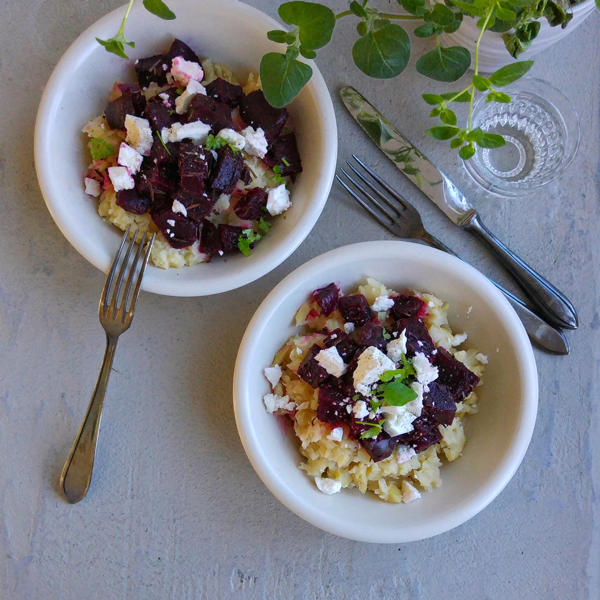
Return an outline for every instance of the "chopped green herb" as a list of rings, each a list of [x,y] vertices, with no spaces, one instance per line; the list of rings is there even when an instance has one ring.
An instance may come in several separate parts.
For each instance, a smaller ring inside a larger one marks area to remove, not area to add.
[[[262,235],[264,236],[268,234],[272,225],[272,224],[264,220],[265,219],[261,216],[259,220],[258,228]]]
[[[208,150],[218,150],[227,145],[228,145],[234,153],[240,152],[239,148],[237,148],[231,144],[228,140],[224,138],[219,136],[215,137],[213,134],[209,134],[205,145]]]
[[[171,152],[168,149],[164,141],[163,140],[161,135],[160,132],[156,131],[157,136],[168,155],[171,156]]]
[[[357,394],[353,396],[352,399],[355,402],[359,400],[361,395]]]
[[[389,340],[392,338],[391,334],[387,332],[385,328],[383,330],[383,335],[384,339]]]
[[[403,355],[400,368],[395,370],[386,371],[381,375],[380,380],[386,383],[395,380],[404,380],[411,376],[413,376],[416,374],[413,366],[411,362]]]
[[[252,244],[261,240],[263,236],[257,233],[252,229],[245,229],[239,237],[238,240],[238,247],[242,253],[246,256],[250,256]]]
[[[281,168],[278,164],[273,167],[274,176],[270,179],[274,179],[277,183],[282,184],[286,184],[285,180],[281,174]]]
[[[384,396],[386,403],[392,406],[403,406],[408,403],[417,398],[417,393],[400,381],[392,381],[386,385]]]
[[[369,439],[377,436],[381,433],[382,427],[382,423],[376,424],[372,424],[374,423],[356,421],[357,424],[368,426],[373,426],[363,433],[360,437],[360,439]]]
[[[93,160],[97,161],[105,159],[113,155],[115,148],[104,139],[102,138],[92,138],[90,141],[90,152]]]
[[[290,166],[290,164],[287,160],[286,158],[282,158],[282,161],[285,166],[288,167]]]
[[[370,401],[371,409],[372,411],[376,411],[382,406],[383,402],[383,400],[377,400],[371,399]]]

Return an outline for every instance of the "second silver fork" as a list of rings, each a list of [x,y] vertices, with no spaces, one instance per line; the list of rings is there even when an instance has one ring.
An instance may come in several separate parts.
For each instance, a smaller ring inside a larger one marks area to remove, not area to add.
[[[449,248],[425,229],[419,212],[358,158],[354,157],[357,162],[379,187],[378,187],[352,164],[348,160],[347,164],[354,174],[355,179],[342,167],[341,172],[345,179],[336,174],[337,179],[356,201],[382,225],[399,238],[420,240],[431,246],[460,258]],[[529,309],[526,304],[506,289],[490,279],[493,284],[504,293],[518,315],[531,339],[541,348],[551,353],[564,355],[569,354],[569,344],[563,333],[550,325]],[[357,179],[369,188],[369,192]]]

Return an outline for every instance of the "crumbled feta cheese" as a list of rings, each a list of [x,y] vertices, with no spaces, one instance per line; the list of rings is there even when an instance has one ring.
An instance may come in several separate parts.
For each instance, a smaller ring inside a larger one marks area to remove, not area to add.
[[[204,74],[202,67],[197,63],[185,60],[181,55],[173,59],[170,72],[173,78],[184,85],[187,86],[192,79],[198,82],[202,81]]]
[[[264,158],[268,150],[268,143],[265,136],[264,130],[260,127],[256,130],[250,126],[241,131],[241,135],[245,138],[245,149],[247,154],[259,157],[260,159]]]
[[[455,335],[452,341],[452,346],[458,346],[462,344],[466,340],[468,336],[467,333],[461,333]]]
[[[402,499],[404,503],[408,503],[412,501],[420,498],[421,496],[420,492],[407,480],[403,480],[401,486],[402,495]]]
[[[315,482],[318,489],[324,494],[331,495],[340,491],[342,486],[340,482],[330,478],[315,477]]]
[[[352,409],[352,411],[358,421],[364,418],[369,414],[369,410],[365,401],[359,399]]]
[[[187,210],[185,206],[179,201],[178,200],[174,200],[172,204],[172,210],[174,213],[178,213],[182,215],[187,217]]]
[[[351,322],[348,322],[344,324],[344,330],[346,334],[348,334],[355,330],[355,324]]]
[[[267,209],[271,216],[275,216],[280,214],[290,208],[292,204],[289,198],[290,194],[285,185],[281,183],[278,187],[270,189],[268,193],[267,205]]]
[[[428,307],[433,308],[435,307],[435,303],[432,301],[428,301]]]
[[[231,195],[225,194],[221,194],[216,202],[213,206],[213,212],[219,214],[229,209],[230,205]]]
[[[410,386],[413,391],[417,394],[416,398],[405,405],[406,410],[417,417],[421,416],[423,408],[423,394],[425,390],[423,385],[417,381],[418,382],[413,382]]]
[[[338,441],[336,442],[342,441],[343,437],[343,428],[341,427],[335,427],[327,437],[329,439],[333,441]]]
[[[175,128],[175,123],[172,127],[170,141],[174,132],[175,139],[171,141],[181,142],[184,139],[190,139],[194,142],[201,144],[205,143],[211,130],[211,126],[200,121],[195,121]]]
[[[272,413],[280,409],[286,410],[290,411],[296,409],[296,403],[290,400],[287,395],[282,397],[278,395],[274,394],[268,394],[263,397],[263,401],[268,412]]]
[[[351,414],[353,410],[353,406],[351,404],[347,404],[346,406],[346,410],[348,414]]]
[[[394,306],[394,300],[388,296],[378,296],[375,300],[371,307],[374,311],[379,312],[386,312]]]
[[[403,444],[397,445],[397,450],[396,457],[398,464],[402,464],[406,462],[416,455],[416,451],[411,447]]]
[[[171,128],[167,130],[163,128],[161,135],[163,142],[174,142],[178,141],[177,138],[177,132],[182,126],[182,124],[176,122],[172,124]],[[165,138],[164,133],[168,133]]]
[[[102,192],[102,188],[100,182],[94,179],[86,177],[84,181],[85,185],[85,193],[93,197],[99,197]]]
[[[439,374],[438,368],[432,365],[426,355],[421,352],[417,352],[413,359],[413,363],[416,373],[418,382],[425,386],[438,378]]]
[[[322,350],[315,356],[315,360],[331,375],[335,377],[341,377],[346,371],[346,366],[335,345],[331,347]]]
[[[380,376],[386,371],[395,369],[395,365],[380,349],[370,346],[360,355],[356,369],[353,375],[354,386],[356,391],[366,396],[370,394],[372,384],[378,381]]]
[[[402,356],[406,354],[407,350],[406,345],[407,339],[405,330],[403,330],[398,338],[390,341],[387,346],[387,356],[394,362],[398,362],[401,360]]]
[[[278,384],[281,378],[282,374],[282,368],[278,365],[273,365],[275,366],[264,368],[264,374],[267,379],[270,383],[273,388]]]
[[[167,222],[170,226],[174,227],[175,225],[175,220],[171,219],[168,219]]]
[[[164,92],[158,94],[159,98],[163,101],[163,105],[167,108],[171,108],[171,99],[168,93]]]
[[[481,353],[477,353],[475,356],[475,357],[480,363],[484,364],[488,364],[489,361],[488,356]]]
[[[122,166],[127,167],[132,174],[137,173],[140,169],[142,164],[143,156],[138,152],[126,143],[122,142],[120,145],[117,163]]]
[[[148,120],[127,114],[125,118],[125,127],[127,132],[126,143],[128,144],[139,153],[145,156],[149,155],[152,147],[153,141],[152,131]]]
[[[386,433],[392,437],[411,432],[414,428],[412,424],[417,417],[407,410],[405,406],[384,406],[380,408],[381,413],[387,415],[382,427]]]
[[[217,137],[226,140],[228,144],[239,150],[244,150],[246,143],[244,136],[238,133],[234,130],[229,128],[225,128],[218,133]]]
[[[168,141],[172,141],[170,139],[172,129],[170,128],[163,128],[160,133],[160,137],[162,140],[165,145]]]
[[[108,167],[108,174],[113,185],[115,192],[123,190],[133,189],[135,185],[133,177],[127,168],[119,166],[120,167]]]
[[[206,91],[203,85],[192,78],[188,83],[185,91],[175,99],[175,110],[177,114],[182,114],[187,111],[194,96],[199,93],[206,96]]]

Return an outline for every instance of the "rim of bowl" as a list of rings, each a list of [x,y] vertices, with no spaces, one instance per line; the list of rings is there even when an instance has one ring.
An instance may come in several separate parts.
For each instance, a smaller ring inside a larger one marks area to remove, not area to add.
[[[234,372],[233,398],[236,423],[243,447],[255,471],[274,496],[299,517],[325,531],[352,540],[373,543],[403,543],[425,539],[448,531],[462,524],[480,512],[497,497],[511,480],[521,463],[529,446],[537,417],[538,397],[538,374],[533,350],[521,321],[506,299],[485,276],[470,265],[455,257],[435,249],[404,241],[373,241],[344,246],[325,253],[300,266],[277,285],[263,301],[252,318],[241,341]],[[508,324],[507,332],[519,354],[524,391],[519,424],[511,440],[511,446],[503,462],[492,477],[466,502],[447,511],[415,531],[396,531],[388,524],[385,532],[364,531],[358,523],[336,522],[329,513],[315,511],[315,507],[293,491],[288,485],[270,466],[268,458],[250,424],[251,399],[246,397],[244,388],[248,373],[252,371],[252,351],[269,325],[269,317],[292,292],[306,285],[305,281],[326,266],[339,268],[358,259],[380,259],[392,254],[400,256],[417,252],[427,260],[436,260],[443,266],[460,269],[485,291],[490,302]]]
[[[142,285],[143,291],[172,296],[206,296],[225,292],[245,286],[266,275],[282,263],[298,248],[315,226],[324,208],[332,186],[336,168],[338,143],[337,128],[332,99],[322,75],[314,62],[306,60],[313,70],[312,78],[303,92],[312,94],[323,128],[324,159],[320,173],[315,175],[319,182],[317,190],[310,198],[304,214],[291,232],[263,256],[255,256],[238,272],[233,272],[209,283],[200,277],[193,280],[162,279],[150,276],[150,271],[146,272]],[[69,227],[66,212],[60,201],[62,187],[55,179],[48,159],[51,143],[50,132],[54,116],[59,109],[60,89],[63,79],[69,77],[73,64],[81,64],[88,60],[90,52],[96,49],[96,37],[105,38],[105,30],[119,26],[126,9],[126,5],[114,10],[95,22],[78,36],[61,57],[54,69],[44,89],[36,117],[34,137],[34,158],[38,181],[46,206],[59,229],[72,246],[90,263],[101,271],[107,273],[112,262],[114,251],[109,252],[107,257],[101,256],[86,243],[85,235],[79,235]],[[172,7],[193,3],[199,12],[202,4],[214,4],[221,8],[227,8],[237,14],[239,19],[245,17],[264,24],[268,29],[281,28],[276,20],[259,10],[238,0],[172,0]],[[134,4],[130,16],[134,18],[155,18],[144,10],[141,4]],[[119,235],[115,237],[115,253],[123,232],[116,231]]]

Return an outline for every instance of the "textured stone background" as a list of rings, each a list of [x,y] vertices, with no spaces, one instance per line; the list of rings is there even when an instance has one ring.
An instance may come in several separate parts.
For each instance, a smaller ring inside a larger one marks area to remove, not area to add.
[[[57,479],[89,399],[103,353],[103,335],[95,314],[104,276],[84,261],[60,234],[44,205],[34,173],[32,139],[35,115],[42,90],[57,60],[79,33],[122,0],[3,0],[0,4],[0,109],[2,128],[0,139],[0,256],[0,596],[1,600],[326,598],[544,600],[598,599],[600,595],[599,465],[598,414],[600,348],[599,315],[600,252],[598,186],[600,81],[599,14],[592,16],[579,30],[540,57],[532,72],[568,93],[583,124],[581,149],[567,174],[535,195],[515,200],[492,199],[470,190],[491,229],[569,295],[580,309],[581,329],[569,336],[574,350],[569,358],[555,358],[536,351],[540,376],[540,411],[532,443],[519,472],[498,499],[468,523],[437,538],[401,546],[376,546],[339,539],[303,522],[274,499],[252,470],[236,434],[231,399],[231,381],[237,348],[250,317],[269,290],[294,268],[326,250],[357,241],[388,238],[387,234],[357,211],[336,186],[317,226],[299,250],[270,276],[221,297],[179,299],[143,294],[134,327],[121,341],[105,407],[94,482],[86,500],[73,508],[56,493]],[[366,141],[334,95],[337,88],[349,83],[366,90],[373,84],[350,63],[353,25],[343,22],[332,46],[320,53],[319,64],[334,96],[339,127],[340,163],[356,149],[416,203],[433,232],[486,273],[502,279],[501,271],[479,244],[446,221]],[[456,157],[422,134],[429,122],[420,94],[433,84],[409,70],[397,80],[377,83],[377,104],[465,188],[469,186]],[[277,1],[249,0],[254,5],[275,16]],[[328,3],[340,11],[347,4],[342,0]]]

